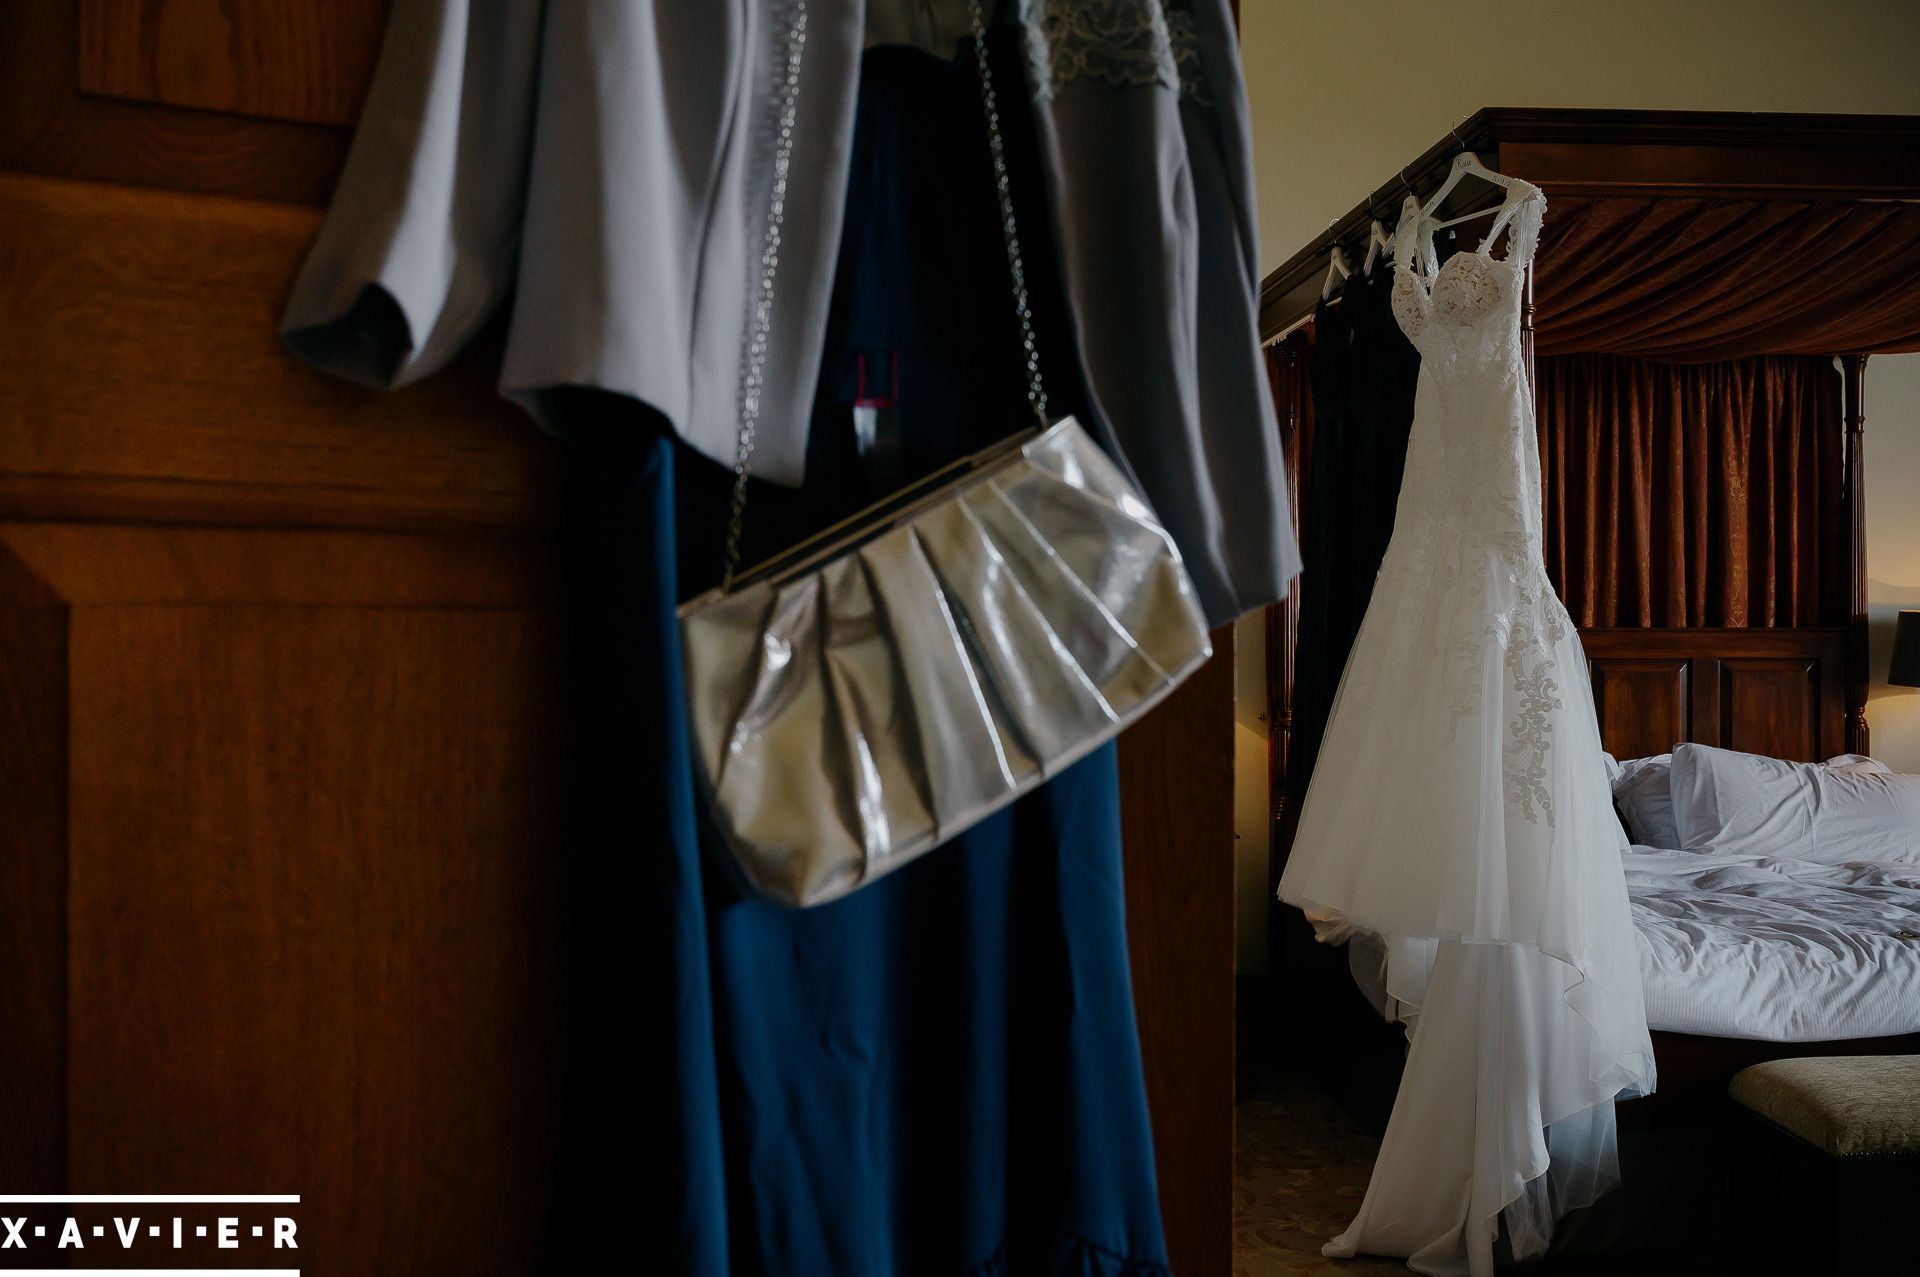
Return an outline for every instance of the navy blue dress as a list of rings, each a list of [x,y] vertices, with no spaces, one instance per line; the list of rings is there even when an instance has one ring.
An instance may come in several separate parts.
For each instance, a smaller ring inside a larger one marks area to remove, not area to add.
[[[580,1103],[584,1148],[633,1107],[655,1118],[621,1182],[666,1217],[627,1234],[644,1272],[784,1277],[920,1277],[922,1274],[1162,1277],[1166,1271],[1124,931],[1117,779],[1112,745],[896,874],[827,906],[798,912],[744,896],[713,861],[692,781],[674,613],[675,602],[710,583],[719,555],[730,474],[679,445],[641,410],[584,406],[577,510],[589,546],[594,608],[580,649],[590,689],[584,787],[604,796],[585,836],[582,961],[634,977],[665,1006],[628,1013],[616,992],[592,994],[606,1026],[580,1048],[595,1059]],[[964,60],[956,65],[915,50],[879,48],[864,57],[850,198],[821,387],[813,423],[809,483],[799,494],[756,485],[748,506],[751,560],[899,480],[870,474],[853,445],[851,400],[882,369],[897,408],[905,469],[916,471],[1015,431],[1028,418],[976,82]],[[1050,280],[1043,212],[1023,210],[1030,274]],[[593,864],[639,856],[634,891],[609,891]],[[651,1069],[617,1080],[631,1066],[630,1034],[644,1040]],[[1015,154],[1015,186],[1037,191],[1031,155]],[[1078,389],[1070,380],[1049,387],[1071,409]],[[1017,111],[1025,93],[1009,84],[1002,100]],[[1043,349],[1059,347],[1057,328],[1043,332]]]

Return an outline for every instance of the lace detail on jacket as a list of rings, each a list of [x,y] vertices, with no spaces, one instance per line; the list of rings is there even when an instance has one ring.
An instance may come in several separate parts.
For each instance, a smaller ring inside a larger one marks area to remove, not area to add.
[[[1093,77],[1119,87],[1159,85],[1205,105],[1212,102],[1200,59],[1192,0],[1021,0],[1020,10],[1036,96],[1046,101],[1075,79]]]

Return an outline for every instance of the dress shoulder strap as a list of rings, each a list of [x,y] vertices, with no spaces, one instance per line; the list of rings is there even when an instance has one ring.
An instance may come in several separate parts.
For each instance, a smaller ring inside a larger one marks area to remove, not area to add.
[[[1525,265],[1529,262],[1536,246],[1546,203],[1544,193],[1536,187],[1528,186],[1515,192],[1508,205],[1499,215],[1488,232],[1486,242],[1489,247],[1497,240],[1502,230],[1511,224],[1511,236],[1505,260]]]

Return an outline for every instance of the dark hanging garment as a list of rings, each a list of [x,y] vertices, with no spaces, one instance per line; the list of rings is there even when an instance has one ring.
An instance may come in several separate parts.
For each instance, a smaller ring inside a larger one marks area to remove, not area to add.
[[[374,385],[410,383],[444,365],[495,313],[511,312],[502,384],[569,443],[575,634],[564,652],[578,695],[571,837],[572,914],[554,924],[570,941],[571,1121],[558,1133],[577,1179],[527,1207],[556,1215],[553,1271],[639,1271],[689,1277],[1166,1277],[1125,935],[1115,750],[1111,743],[914,864],[833,904],[800,912],[746,897],[702,850],[675,607],[717,576],[728,512],[739,353],[766,206],[759,181],[776,51],[769,21],[786,3],[482,5],[471,0],[402,0],[338,196],[285,315],[288,344],[316,365]],[[1024,428],[1030,411],[974,64],[895,47],[862,51],[862,4],[814,4],[809,27],[769,368],[755,473],[807,484],[757,483],[747,516],[747,560],[796,540],[900,481]],[[1127,340],[1233,329],[1246,343],[1172,343],[1149,370],[1179,429],[1199,429],[1187,368],[1254,388],[1251,210],[1228,226],[1224,200],[1251,184],[1214,164],[1196,223],[1181,119],[1206,141],[1221,117],[1184,114],[1175,84],[1135,85],[1168,185],[1168,255],[1135,271],[1177,286],[1242,242],[1247,265],[1204,328],[1181,291]],[[1021,31],[994,51],[1011,177],[1049,394],[1062,412],[1090,407],[1065,306]],[[1206,454],[1234,458],[1227,509],[1260,511],[1264,524],[1231,544],[1199,544],[1227,602],[1270,599],[1293,575],[1276,437]],[[1209,0],[1206,54],[1244,124],[1225,0]],[[1123,160],[1136,138],[1055,96],[1053,139],[1107,138]],[[1156,184],[1099,211],[1138,231]],[[1270,413],[1226,414],[1234,440],[1272,432]],[[1203,498],[1213,484],[1203,469],[1172,479]]]
[[[395,0],[377,71],[328,217],[298,277],[282,322],[286,343],[304,358],[365,385],[404,386],[441,368],[497,316],[504,330],[500,388],[553,432],[568,437],[580,386],[629,395],[655,409],[684,441],[723,466],[732,464],[744,319],[752,303],[794,1],[567,0],[563,3]],[[1014,34],[1006,56],[1029,73],[1009,84],[1032,136],[1039,220],[1062,231],[1054,279],[1074,302],[1068,330],[1092,384],[1081,420],[1135,479],[1184,556],[1204,611],[1217,625],[1284,595],[1298,569],[1276,421],[1262,385],[1257,332],[1258,254],[1250,123],[1230,0],[1075,0],[1070,4],[988,5]],[[757,476],[797,486],[807,476],[808,415],[824,348],[838,237],[850,219],[852,133],[863,48],[907,42],[945,57],[971,21],[958,0],[810,0],[792,137],[792,197],[787,202],[754,462]]]
[[[1352,623],[1355,632],[1371,598],[1372,584],[1392,534],[1413,417],[1420,362],[1418,353],[1403,333],[1391,310],[1392,267],[1383,259],[1363,281],[1358,302],[1356,347],[1361,353],[1364,388],[1359,414],[1364,438],[1361,485],[1363,494],[1358,554],[1363,573]],[[1351,632],[1342,650],[1352,647]]]
[[[1305,469],[1311,485],[1302,502],[1300,613],[1297,631],[1288,786],[1295,796],[1304,794],[1328,716],[1344,653],[1331,653],[1336,597],[1343,577],[1340,505],[1351,481],[1344,468],[1349,454],[1351,391],[1348,374],[1352,335],[1343,301],[1322,300],[1316,307],[1306,371],[1313,414],[1312,448]]]
[[[1339,290],[1337,304],[1325,300],[1316,308],[1308,371],[1314,414],[1314,431],[1301,541],[1306,568],[1302,579],[1287,785],[1296,800],[1305,793],[1347,658],[1368,608],[1379,567],[1392,534],[1413,414],[1420,359],[1391,313],[1393,271],[1389,262],[1377,261],[1371,274],[1354,273]]]
[[[698,848],[672,599],[698,591],[717,568],[732,475],[656,427],[643,439],[600,440],[594,481],[608,580],[622,586],[620,660],[636,665],[637,701],[607,709],[626,787],[607,825],[619,855],[643,857],[642,890],[622,928],[666,939],[667,953],[632,978],[675,985],[667,1023],[618,1026],[659,1039],[675,1085],[649,1101],[671,1110],[668,1137],[623,1150],[642,1159],[641,1183],[680,1183],[659,1272],[740,1277],[879,1277],[940,1272],[958,1277],[1167,1277],[1125,939],[1116,763],[1111,744],[919,861],[832,904],[799,911],[743,896]],[[804,489],[757,484],[748,507],[748,536],[762,549],[787,543],[894,482],[873,474],[871,444],[881,431],[898,432],[886,466],[922,471],[1023,428],[1029,413],[976,78],[966,56],[953,65],[914,49],[880,47],[863,58],[845,224]],[[1029,154],[1010,155],[1030,279],[1053,279]],[[1029,145],[1016,94],[1001,95],[1010,151]],[[1056,358],[1045,373],[1064,410],[1085,396]],[[1041,325],[1042,358],[1065,347],[1059,325]],[[1058,316],[1058,296],[1035,297],[1036,312]]]

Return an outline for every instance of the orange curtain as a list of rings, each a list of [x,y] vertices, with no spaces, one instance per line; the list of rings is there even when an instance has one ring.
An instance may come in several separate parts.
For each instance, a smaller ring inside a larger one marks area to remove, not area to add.
[[[1537,415],[1542,457],[1546,552],[1549,571],[1575,622],[1582,626],[1788,626],[1844,623],[1846,574],[1841,518],[1841,380],[1829,357],[1757,356],[1703,364],[1668,364],[1611,355],[1573,354],[1537,360]]]

